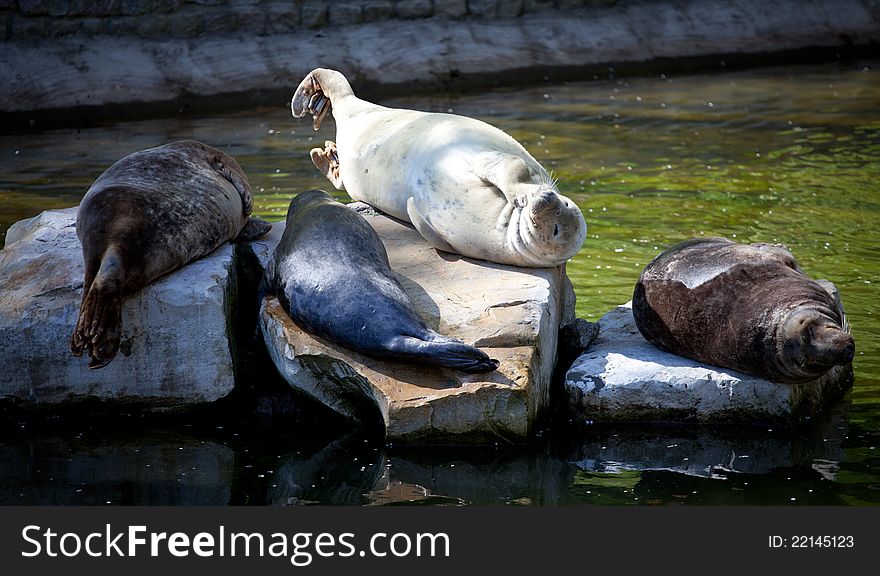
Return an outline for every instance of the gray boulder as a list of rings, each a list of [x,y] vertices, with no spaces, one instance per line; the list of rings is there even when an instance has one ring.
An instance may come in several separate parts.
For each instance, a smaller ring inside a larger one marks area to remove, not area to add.
[[[0,382],[0,398],[27,404],[55,404],[77,400],[94,399],[143,403],[150,407],[172,407],[212,401],[228,394],[234,387],[233,354],[229,335],[235,299],[234,247],[226,243],[211,254],[165,277],[128,298],[123,306],[120,354],[107,367],[89,371],[86,357],[75,358],[67,348],[78,314],[83,288],[83,263],[81,247],[75,232],[76,208],[49,211],[17,223],[8,230],[5,247],[0,253]]]

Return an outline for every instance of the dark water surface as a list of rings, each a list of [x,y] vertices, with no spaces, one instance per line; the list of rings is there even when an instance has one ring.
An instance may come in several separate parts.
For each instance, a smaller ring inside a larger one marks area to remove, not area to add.
[[[353,435],[314,434],[306,420],[286,426],[265,427],[217,413],[169,423],[126,414],[82,423],[61,417],[0,415],[0,503],[117,504],[727,504],[856,505],[880,503],[880,303],[880,60],[691,75],[589,79],[577,83],[492,91],[477,95],[386,99],[383,104],[472,115],[493,123],[517,138],[558,177],[561,191],[579,203],[589,223],[588,241],[567,268],[578,295],[578,315],[593,320],[630,297],[638,274],[651,258],[673,243],[697,235],[723,235],[739,241],[785,242],[811,276],[831,279],[839,286],[857,344],[852,393],[833,411],[795,430],[637,426],[549,430],[528,447],[396,447]],[[331,120],[316,134],[308,121],[291,119],[284,101],[277,106],[208,118],[168,119],[0,137],[0,231],[45,209],[74,205],[104,168],[131,151],[192,137],[223,149],[239,159],[257,193],[256,213],[281,220],[291,196],[306,189],[331,185],[313,169],[307,151],[335,133]]]

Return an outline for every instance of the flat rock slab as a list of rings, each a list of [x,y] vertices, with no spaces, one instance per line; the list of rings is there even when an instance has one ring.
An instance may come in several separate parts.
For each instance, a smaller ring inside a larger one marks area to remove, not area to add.
[[[362,421],[381,416],[388,438],[413,441],[467,436],[471,438],[517,440],[528,435],[536,419],[548,405],[550,383],[555,363],[559,323],[572,320],[574,297],[563,267],[548,269],[525,269],[488,263],[439,252],[428,245],[413,228],[384,215],[367,216],[367,220],[383,239],[392,267],[419,313],[434,330],[483,349],[491,357],[501,361],[497,372],[470,375],[436,367],[379,360],[360,355],[303,332],[290,319],[273,296],[264,299],[259,320],[269,353],[283,377],[293,386],[349,418]],[[253,244],[262,263],[267,261],[284,228],[280,222],[264,240]]]
[[[72,356],[68,344],[77,319],[83,290],[83,261],[81,247],[75,231],[76,208],[46,211],[31,219],[20,221],[8,230],[5,248],[0,253],[0,382],[0,399],[10,399],[26,404],[55,404],[76,400],[93,399],[135,402],[158,408],[213,401],[229,393],[234,385],[233,361],[227,327],[227,314],[233,294],[233,245],[225,244],[209,255],[165,277],[125,300],[123,307],[120,353],[108,366],[94,371],[87,368],[88,358]]]
[[[681,421],[718,421],[741,422],[790,421],[815,415],[820,409],[839,399],[850,383],[851,368],[837,367],[817,381],[794,385],[776,383],[730,370],[707,365],[662,351],[643,338],[636,326],[630,302],[609,312],[599,320],[599,334],[590,348],[579,356],[567,372],[565,384],[571,418],[595,422],[626,421],[676,422]]]

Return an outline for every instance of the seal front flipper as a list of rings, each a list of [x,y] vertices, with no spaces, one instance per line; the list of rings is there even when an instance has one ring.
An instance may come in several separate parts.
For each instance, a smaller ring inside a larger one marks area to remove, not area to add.
[[[341,190],[345,190],[343,182],[340,173],[338,155],[336,145],[334,142],[327,140],[324,149],[319,148],[315,148],[310,151],[310,156],[314,164],[319,171],[326,176],[336,189]]]
[[[525,205],[525,200],[521,197],[526,191],[522,189],[522,184],[531,184],[534,179],[525,162],[522,158],[510,154],[499,152],[486,152],[478,155],[474,158],[473,165],[474,172],[481,180],[497,189],[505,198],[509,205],[521,207]]]
[[[89,286],[84,286],[85,293],[81,307],[79,317],[71,341],[71,351],[77,356],[87,349],[90,357],[89,368],[96,369],[107,365],[115,356],[119,348],[119,336],[121,320],[122,294],[124,275],[120,254],[113,248],[108,248],[104,255],[98,272]]]
[[[249,218],[233,242],[243,242],[257,240],[263,236],[271,230],[272,224],[263,220],[256,218]]]
[[[459,253],[449,243],[445,241],[432,225],[422,216],[416,207],[414,198],[410,197],[407,201],[407,211],[410,221],[423,238],[430,244],[439,250],[452,253]]]
[[[212,166],[219,174],[233,185],[240,196],[242,203],[242,213],[246,216],[251,214],[253,206],[253,197],[251,188],[249,183],[243,176],[243,171],[239,175],[240,167],[237,167],[239,171],[233,170],[223,164],[223,161],[218,157],[212,161]]]

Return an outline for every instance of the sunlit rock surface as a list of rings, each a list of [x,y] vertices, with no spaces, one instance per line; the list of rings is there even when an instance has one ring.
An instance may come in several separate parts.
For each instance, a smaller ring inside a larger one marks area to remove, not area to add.
[[[817,381],[794,385],[776,383],[730,370],[707,365],[662,351],[643,338],[636,326],[629,303],[611,311],[599,320],[599,334],[590,347],[576,359],[564,379],[571,418],[597,422],[620,421],[764,421],[789,420],[812,416],[822,408],[839,399],[850,384],[851,368],[837,367]]]
[[[389,438],[409,440],[463,436],[486,438],[518,439],[526,436],[549,403],[550,382],[556,359],[557,333],[560,325],[573,322],[574,295],[563,269],[524,269],[471,260],[439,252],[429,246],[413,228],[385,216],[375,215],[366,218],[383,240],[393,268],[419,313],[434,330],[478,347],[501,363],[497,372],[469,375],[435,367],[382,361],[360,355],[304,333],[288,318],[275,297],[266,297],[261,307],[260,324],[270,355],[282,376],[293,386],[348,417],[361,422],[382,418]],[[253,244],[259,258],[265,264],[284,230],[280,222],[264,240]]]
[[[233,246],[226,243],[213,253],[165,277],[128,298],[123,305],[121,344],[118,356],[103,369],[89,370],[87,357],[74,357],[69,350],[69,340],[78,316],[83,287],[83,261],[81,247],[75,231],[76,208],[49,211],[12,225],[7,234],[5,247],[0,253],[0,372],[0,398],[28,404],[49,404],[88,399],[139,402],[151,407],[177,406],[215,400],[230,392],[234,384],[233,362],[226,315],[234,297]]]

